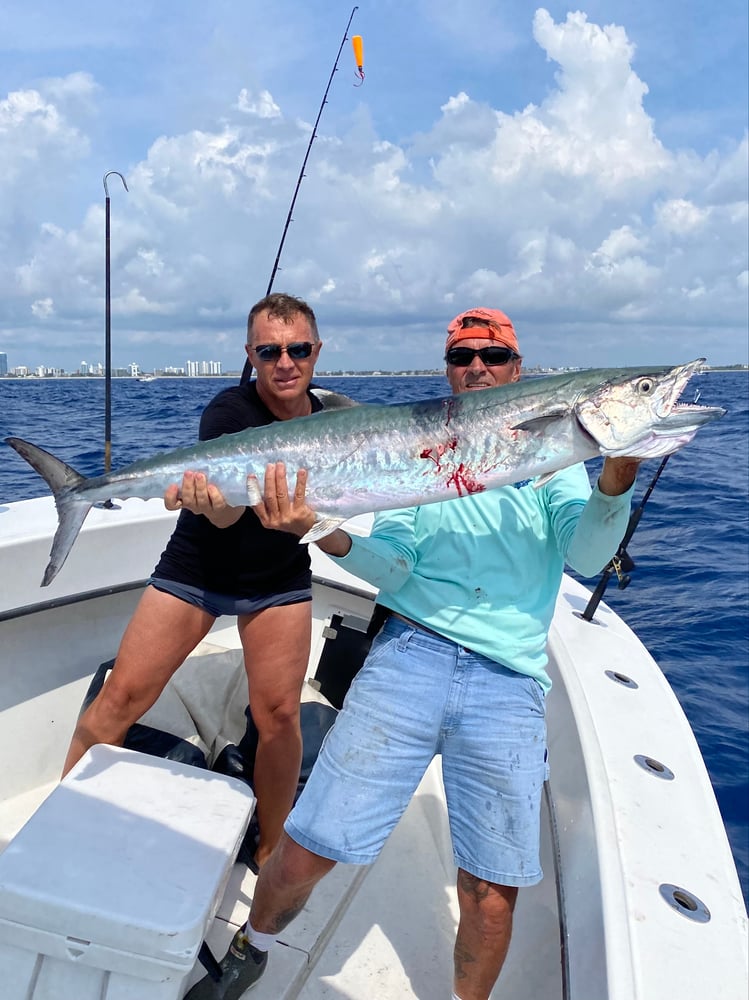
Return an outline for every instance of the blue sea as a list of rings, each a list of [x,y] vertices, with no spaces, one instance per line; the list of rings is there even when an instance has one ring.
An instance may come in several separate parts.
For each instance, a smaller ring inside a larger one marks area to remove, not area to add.
[[[735,856],[745,898],[749,899],[749,379],[747,372],[710,372],[693,381],[703,403],[727,407],[726,417],[703,428],[691,444],[671,457],[647,504],[628,551],[635,562],[630,585],[621,591],[611,582],[604,598],[635,630],[666,674],[692,725],[710,774]],[[96,379],[22,380],[0,379],[0,439],[12,434],[42,445],[88,476],[103,472],[104,436],[104,381]],[[178,379],[160,378],[146,384],[130,378],[112,381],[112,466],[116,468],[159,451],[193,442],[203,406],[218,390],[237,382],[234,378]],[[359,402],[393,403],[446,395],[442,376],[318,378],[319,385],[348,394]],[[46,494],[46,484],[9,448],[0,464],[0,504]],[[637,506],[659,463],[650,461],[641,467],[634,501]],[[684,824],[699,822],[699,817],[683,816]],[[597,475],[596,463],[590,463],[591,476]]]

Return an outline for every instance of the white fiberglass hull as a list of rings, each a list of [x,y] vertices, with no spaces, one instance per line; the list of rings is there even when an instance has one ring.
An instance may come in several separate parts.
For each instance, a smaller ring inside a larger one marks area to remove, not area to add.
[[[708,776],[690,727],[662,673],[634,634],[604,603],[597,608],[595,624],[580,619],[589,592],[565,576],[549,642],[553,688],[547,704],[551,769],[543,810],[543,883],[520,893],[512,948],[494,996],[528,1000],[662,1000],[672,997],[743,1000],[747,984],[746,915],[733,860]],[[127,501],[114,510],[93,510],[65,567],[49,588],[38,587],[57,521],[51,499],[0,506],[0,850],[8,843],[55,785],[74,722],[94,669],[114,654],[122,631],[175,519],[159,501]],[[391,1000],[448,997],[457,914],[452,859],[437,760],[377,863],[369,870],[340,865],[318,888],[306,910],[288,929],[253,997],[259,1000],[341,998]],[[313,549],[315,627],[309,675],[313,679],[335,616],[360,628],[370,614],[374,591]],[[207,939],[219,954],[244,916],[255,878],[237,864]],[[221,620],[181,671],[202,669],[203,657],[241,678],[241,655],[233,621]],[[198,967],[180,988],[186,988],[201,974]]]

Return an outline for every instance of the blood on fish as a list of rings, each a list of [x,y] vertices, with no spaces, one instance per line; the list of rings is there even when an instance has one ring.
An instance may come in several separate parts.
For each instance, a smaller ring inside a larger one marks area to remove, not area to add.
[[[425,448],[420,454],[420,458],[431,459],[435,464],[438,473],[442,470],[441,458],[447,451],[456,449],[458,443],[457,438],[453,438],[445,443],[440,443],[433,447]]]
[[[458,467],[446,481],[446,486],[453,486],[457,489],[459,496],[482,492],[486,489],[485,485],[475,479],[469,470],[468,471],[462,462]]]
[[[452,397],[447,399],[443,403],[446,413],[445,426],[448,426],[451,420],[452,416],[453,409],[456,403],[455,399]]]

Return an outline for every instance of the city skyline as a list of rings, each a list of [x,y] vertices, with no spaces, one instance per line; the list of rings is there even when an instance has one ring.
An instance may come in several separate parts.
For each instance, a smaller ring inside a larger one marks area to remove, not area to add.
[[[110,373],[114,378],[163,377],[235,377],[242,374],[242,365],[224,370],[222,362],[210,361],[187,361],[183,366],[168,366],[146,370],[134,362],[125,366],[113,367]],[[32,371],[26,366],[8,366],[6,353],[0,351],[0,376],[41,378],[50,377],[105,377],[104,363],[98,362],[93,364],[82,360],[76,370],[68,372],[61,368],[40,366]],[[315,377],[329,377],[359,375],[444,375],[444,366],[433,368],[403,368],[390,369],[368,368],[317,368]],[[581,367],[594,367],[569,365],[555,366],[538,364],[529,366],[523,363],[523,371],[532,374],[542,374],[560,371],[577,370]],[[749,364],[744,362],[735,362],[714,366],[706,364],[706,368],[749,370]]]
[[[221,376],[223,368],[222,363],[214,360],[187,360],[183,366],[167,366],[149,371],[135,361],[123,366],[112,366],[110,374],[121,377],[126,374],[132,377],[151,374],[174,375],[184,375],[190,377],[209,375]],[[26,365],[9,365],[7,352],[0,352],[0,375],[34,375],[38,377],[68,375],[103,377],[106,373],[104,364],[100,362],[91,363],[85,360],[81,361],[75,370],[68,371],[62,366],[39,365],[32,368]]]

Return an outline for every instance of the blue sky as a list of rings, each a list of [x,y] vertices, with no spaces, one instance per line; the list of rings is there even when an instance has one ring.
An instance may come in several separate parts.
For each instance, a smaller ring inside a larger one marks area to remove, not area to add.
[[[749,280],[747,194],[747,12],[744,0],[719,4],[590,0],[582,6],[483,0],[364,0],[356,11],[349,33],[364,36],[366,80],[357,89],[350,41],[345,43],[303,182],[273,289],[303,296],[314,306],[325,343],[320,368],[429,368],[441,365],[444,329],[452,316],[476,304],[500,307],[513,317],[528,364],[621,365],[682,362],[704,355],[713,364],[747,362]],[[212,4],[167,0],[106,7],[100,3],[5,0],[0,38],[0,253],[0,347],[11,365],[76,367],[104,359],[104,172],[118,170],[127,178],[129,194],[110,176],[112,228],[112,355],[115,366],[135,362],[145,369],[194,360],[219,360],[227,370],[241,363],[246,312],[265,292],[302,158],[353,5],[335,0],[214,0]]]

